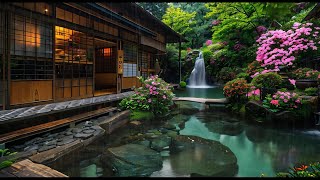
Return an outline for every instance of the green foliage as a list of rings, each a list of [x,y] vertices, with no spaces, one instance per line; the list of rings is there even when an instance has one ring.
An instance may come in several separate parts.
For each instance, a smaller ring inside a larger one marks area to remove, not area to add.
[[[140,111],[134,110],[136,111],[132,111],[130,116],[130,120],[150,120],[154,119],[154,114],[152,112],[146,111]]]
[[[286,88],[281,88],[277,91],[283,92],[287,92],[289,90]]]
[[[249,83],[251,79],[251,78],[248,73],[242,72],[238,74],[237,73],[236,78],[241,78],[246,79]]]
[[[166,9],[166,13],[163,16],[162,21],[167,25],[177,32],[184,36],[191,32],[192,32],[192,27],[196,22],[194,19],[196,12],[189,13],[185,11],[184,11],[180,8],[176,8],[172,5],[168,5],[170,6]]]
[[[179,84],[181,88],[186,88],[186,84],[187,86],[186,82],[182,81],[181,81]]]
[[[251,83],[256,87],[260,88],[264,87],[267,88],[275,88],[280,85],[282,81],[282,77],[278,74],[273,72],[268,72],[270,73],[260,74],[254,77]]]
[[[309,3],[309,5],[310,7],[305,8],[307,9],[303,9],[298,13],[291,17],[291,19],[289,21],[285,22],[281,28],[285,30],[287,30],[291,29],[291,28],[295,22],[302,22],[303,20],[307,15],[314,7],[317,4],[313,3]]]
[[[12,158],[11,159],[3,161],[0,163],[0,169],[11,166],[14,162],[16,160]],[[0,149],[0,153],[1,155],[0,157],[9,156],[11,156],[17,153],[18,152],[10,152],[9,149]]]
[[[153,3],[145,2],[137,2],[138,6],[139,5],[150,13],[154,16],[158,18],[160,21],[162,18],[162,17],[165,13],[167,8],[169,7],[167,3],[159,2],[151,2]]]
[[[204,62],[207,64],[205,65],[209,64],[210,60],[213,58],[213,54],[210,50],[206,49],[204,51],[203,49],[203,53],[202,51],[204,60]]]
[[[123,109],[129,109],[133,111],[137,110],[142,111],[147,111],[151,112],[156,115],[161,115],[165,114],[169,112],[169,108],[173,103],[172,99],[174,96],[171,86],[156,75],[157,76],[152,76],[144,81],[140,76],[140,80],[142,81],[142,87],[136,88],[134,94],[122,100],[119,104]]]
[[[236,76],[236,74],[232,68],[228,67],[223,67],[220,71],[218,75],[218,78],[224,82],[227,82],[235,78]]]
[[[320,72],[316,71],[318,70],[314,70],[310,68],[299,68],[295,70],[289,75],[295,79],[310,79],[317,80],[319,75],[320,75]]]
[[[184,43],[184,45],[188,47],[199,49],[206,40],[211,39],[212,35],[210,31],[211,27],[211,20],[209,19],[203,18],[209,10],[205,7],[205,3],[199,2],[190,2],[186,3],[181,2],[177,3],[173,3],[174,7],[180,8],[184,11],[191,13],[196,12],[194,19],[196,23],[192,26],[191,25],[192,31],[185,36],[185,37],[189,42]]]
[[[320,163],[318,162],[314,163],[313,163],[308,166],[309,165],[303,165],[303,164],[298,167],[295,167],[289,168],[288,172],[281,172],[277,173],[277,177],[315,177],[320,177]]]
[[[317,94],[318,89],[314,87],[309,87],[311,88],[306,88],[304,91],[304,93],[308,96],[316,96]]]
[[[219,50],[223,48],[225,46],[221,43],[215,43],[210,45],[209,44],[208,49],[213,52]]]

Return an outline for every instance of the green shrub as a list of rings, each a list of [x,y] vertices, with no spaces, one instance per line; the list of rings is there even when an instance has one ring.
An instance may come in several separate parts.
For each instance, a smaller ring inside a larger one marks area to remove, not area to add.
[[[245,79],[249,82],[251,79],[251,78],[248,73],[242,72],[238,74],[237,74],[236,78],[241,78]]]
[[[286,88],[282,88],[277,91],[283,92],[287,92],[289,90]]]
[[[313,96],[318,94],[317,93],[318,89],[314,87],[309,87],[311,88],[306,88],[304,91],[305,94],[309,96]]]
[[[255,87],[262,88],[262,87],[269,88],[275,88],[281,84],[282,82],[282,78],[279,74],[272,72],[271,72],[264,74],[260,74],[254,77],[252,81],[252,83]]]
[[[210,50],[206,49],[204,50],[203,50],[202,54],[203,52],[203,54],[204,61],[207,65],[209,61],[210,63],[211,58],[212,60],[213,54]]]
[[[16,160],[13,158],[11,159],[5,160],[1,162],[0,163],[0,169],[11,166],[14,162]],[[18,152],[10,152],[9,149],[0,149],[0,155],[1,155],[0,157],[6,156],[10,156],[15,154]]]
[[[227,82],[232,80],[236,77],[236,73],[232,68],[228,67],[223,67],[220,71],[218,75],[218,78],[224,82]]]
[[[223,48],[225,46],[223,44],[219,42],[220,43],[215,43],[208,46],[208,49],[213,52],[217,50],[219,50]]]
[[[241,78],[237,78],[233,80],[226,83],[223,89],[223,91],[224,95],[232,101],[238,101],[241,96],[245,96],[249,91],[251,87],[251,85],[247,83],[247,82],[245,79]]]
[[[310,79],[317,80],[319,75],[319,72],[316,70],[315,70],[308,68],[299,68],[297,69],[290,74],[290,76],[294,78],[295,79]]]
[[[186,82],[182,81],[179,83],[179,84],[181,88],[186,88]]]
[[[169,112],[169,108],[173,103],[172,99],[174,96],[171,86],[156,75],[157,76],[152,76],[144,81],[140,76],[140,79],[142,83],[142,87],[136,88],[134,94],[122,100],[119,104],[120,107],[124,109],[129,109],[133,111],[137,110],[142,111],[149,111],[156,115],[160,114],[161,115],[165,114],[165,113]]]

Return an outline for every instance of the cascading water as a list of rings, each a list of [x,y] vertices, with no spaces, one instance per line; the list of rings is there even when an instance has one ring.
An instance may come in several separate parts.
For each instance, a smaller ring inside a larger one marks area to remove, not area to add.
[[[213,86],[208,86],[206,82],[205,73],[205,65],[203,56],[201,50],[200,52],[197,58],[196,57],[195,65],[193,71],[192,71],[189,79],[189,83],[188,87],[191,88],[209,88]]]

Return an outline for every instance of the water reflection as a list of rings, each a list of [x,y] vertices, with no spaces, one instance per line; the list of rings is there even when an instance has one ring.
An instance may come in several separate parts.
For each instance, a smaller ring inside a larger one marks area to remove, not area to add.
[[[206,98],[224,98],[223,91],[223,89],[218,87],[214,87],[216,88],[187,88],[184,90],[178,90],[173,93],[175,93],[177,97],[189,97]]]
[[[191,116],[187,116],[180,132],[181,135],[191,135],[218,141],[229,148],[233,152],[237,158],[238,168],[238,177],[259,177],[262,173],[269,177],[274,177],[278,171],[286,171],[288,167],[300,163],[308,164],[320,160],[320,155],[319,151],[320,147],[319,139],[291,129],[285,130],[274,129],[248,124],[239,118],[233,118],[230,114],[221,112],[200,112]],[[122,137],[127,136],[134,130],[125,127],[116,131],[109,136],[105,136],[100,140],[93,143],[86,147],[76,151],[67,156],[56,161],[51,167],[60,171],[72,177],[97,177],[101,176],[106,177],[114,176],[111,169],[103,169],[99,157],[103,150],[111,146],[118,146]],[[150,176],[157,177],[183,177],[190,176],[188,169],[188,164],[193,163],[198,163],[201,168],[203,164],[210,163],[209,161],[204,162],[202,161],[207,154],[215,155],[212,151],[200,148],[189,151],[185,151],[181,153],[170,153],[170,156],[163,157],[163,168],[159,171],[155,172]],[[183,116],[179,115],[177,117],[183,118]],[[200,170],[206,170],[205,167]],[[152,129],[154,127],[146,127]]]
[[[224,132],[224,129],[218,129],[218,127],[212,128],[207,124],[211,124],[209,120],[204,122],[201,118],[200,120],[195,116],[185,123],[185,128],[179,132],[184,135],[195,135],[204,138],[216,140],[229,147],[236,156],[238,160],[239,169],[237,177],[258,177],[262,173],[270,177],[275,176],[277,172],[287,170],[288,166],[292,166],[298,163],[304,163],[308,164],[315,161],[319,161],[320,157],[317,152],[320,146],[317,139],[307,137],[300,134],[294,134],[289,131],[280,132],[273,129],[269,129],[253,126],[246,124],[241,125],[245,130],[236,135]],[[224,119],[220,119],[222,122]]]

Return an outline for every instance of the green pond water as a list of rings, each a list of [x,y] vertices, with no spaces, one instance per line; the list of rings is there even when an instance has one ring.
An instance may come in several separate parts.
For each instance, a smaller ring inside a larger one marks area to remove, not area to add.
[[[192,135],[207,139],[218,141],[229,148],[236,155],[238,166],[238,171],[235,177],[258,177],[262,174],[269,177],[274,177],[278,171],[286,171],[288,167],[300,163],[308,164],[320,160],[320,134],[318,130],[312,129],[303,130],[285,129],[277,129],[269,127],[260,126],[250,123],[238,115],[234,115],[228,112],[210,111],[212,112],[199,112],[188,117],[180,131],[180,135]],[[84,148],[82,148],[63,157],[48,165],[53,168],[71,177],[104,177],[113,176],[112,170],[104,168],[101,164],[100,157],[101,153],[109,147],[113,147],[118,145],[122,137],[135,133],[133,130],[125,126],[120,128],[110,135],[106,135]],[[179,166],[179,163],[193,163],[188,161],[188,156],[183,160],[176,162],[177,160],[167,156],[163,158],[163,168],[150,174],[153,177],[179,177],[190,176],[190,174],[175,171],[175,166]],[[196,97],[222,98],[222,88],[211,88],[209,89],[189,89],[183,92],[176,92],[176,96],[189,96],[192,94]],[[240,121],[235,128],[226,128],[221,122],[229,121],[235,119]],[[183,102],[192,107],[203,108],[199,103],[189,103]],[[155,125],[150,125],[149,129],[155,128]],[[197,156],[201,156],[201,152],[198,152]],[[209,167],[200,167],[204,169]]]

